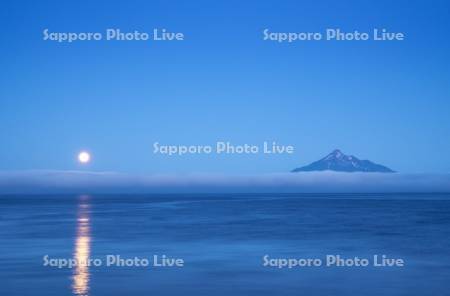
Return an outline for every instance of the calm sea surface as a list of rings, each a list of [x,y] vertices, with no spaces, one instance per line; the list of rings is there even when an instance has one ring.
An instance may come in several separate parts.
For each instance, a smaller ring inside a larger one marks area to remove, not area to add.
[[[304,195],[160,195],[0,196],[0,295],[239,295],[434,295],[450,295],[450,194],[318,194]],[[283,268],[264,266],[264,256],[269,259],[310,258],[323,260],[322,266]],[[326,266],[326,255],[339,255],[342,259],[367,258],[370,262],[369,266]],[[123,259],[138,258],[143,265],[147,259],[148,266],[107,266],[107,255],[118,255]],[[372,265],[374,255],[403,259],[404,267],[376,267]],[[153,262],[155,254],[160,261],[163,256],[184,260],[184,267],[154,267]],[[70,268],[45,265],[45,258],[60,262],[97,260],[102,265],[82,264]]]

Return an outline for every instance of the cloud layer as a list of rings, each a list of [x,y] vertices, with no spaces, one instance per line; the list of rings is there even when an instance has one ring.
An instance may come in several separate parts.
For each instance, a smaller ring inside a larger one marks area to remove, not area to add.
[[[377,192],[450,192],[450,174],[403,174],[361,173],[313,172],[280,174],[250,175],[228,175],[206,174],[172,175],[135,175],[110,172],[61,171],[19,171],[15,172],[0,172],[0,194],[23,194],[60,193],[181,193],[202,192],[206,193],[215,192],[281,192],[305,192],[322,193],[362,192],[366,193]]]

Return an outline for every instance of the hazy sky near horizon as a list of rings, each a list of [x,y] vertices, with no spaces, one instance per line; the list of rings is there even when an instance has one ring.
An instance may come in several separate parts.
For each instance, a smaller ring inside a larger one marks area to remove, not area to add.
[[[450,2],[446,1],[218,1],[41,1],[2,1],[1,19],[2,32],[0,58],[3,69],[0,73],[0,170],[88,170],[145,173],[193,172],[254,173],[285,172],[318,159],[335,149],[388,166],[398,172],[450,173],[450,63],[449,56]],[[174,145],[213,145],[218,140],[259,145],[266,140],[296,146],[294,155],[193,155],[172,157],[153,154],[153,142]],[[262,32],[266,27],[274,32],[322,32],[327,28],[340,28],[344,31],[370,32],[375,28],[404,33],[407,39],[400,42],[335,42],[331,41],[284,43],[264,41]],[[181,42],[128,41],[124,42],[99,41],[64,43],[42,41],[42,31],[47,28],[53,32],[103,32],[108,28],[118,28],[125,32],[136,30],[150,32],[155,28],[185,33],[185,40]],[[77,152],[84,149],[92,152],[92,163],[81,167],[76,161]]]

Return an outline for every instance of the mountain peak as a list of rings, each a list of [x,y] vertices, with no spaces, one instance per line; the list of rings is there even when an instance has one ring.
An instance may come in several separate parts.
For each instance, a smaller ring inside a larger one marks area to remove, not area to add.
[[[374,163],[368,160],[361,160],[356,157],[352,155],[348,155],[344,154],[341,150],[336,149],[323,158],[306,166],[294,169],[292,172],[310,171],[324,171],[326,170],[344,172],[377,172],[390,173],[395,172],[388,167],[378,164]]]
[[[334,150],[325,157],[325,158],[329,159],[334,158],[341,158],[346,155],[344,154],[343,154],[341,150],[337,149]]]

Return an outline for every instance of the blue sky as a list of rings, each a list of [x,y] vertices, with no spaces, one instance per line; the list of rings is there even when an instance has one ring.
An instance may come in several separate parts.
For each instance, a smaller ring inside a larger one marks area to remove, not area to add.
[[[26,170],[30,169],[115,171],[133,173],[209,172],[222,173],[257,173],[284,172],[318,159],[335,149],[383,164],[401,172],[441,173],[450,171],[450,102],[449,19],[450,5],[447,1],[308,1],[196,1],[126,1],[114,3],[107,1],[3,1],[0,22],[3,29],[0,50],[2,69],[0,76],[0,170]],[[276,156],[198,155],[171,157],[152,154],[152,145],[155,141],[172,145],[211,144],[218,140],[255,144],[268,140],[296,146],[296,154]],[[322,31],[329,27],[345,30],[370,31],[377,27],[405,33],[407,40],[400,42],[310,42],[282,44],[262,40],[262,30],[268,28],[272,31]],[[54,32],[102,32],[107,28],[119,28],[124,31],[150,31],[155,27],[186,34],[186,41],[174,43],[134,42],[83,42],[64,44],[42,41],[42,31],[45,27]],[[93,152],[93,162],[84,168],[76,163],[76,153],[83,149]]]

